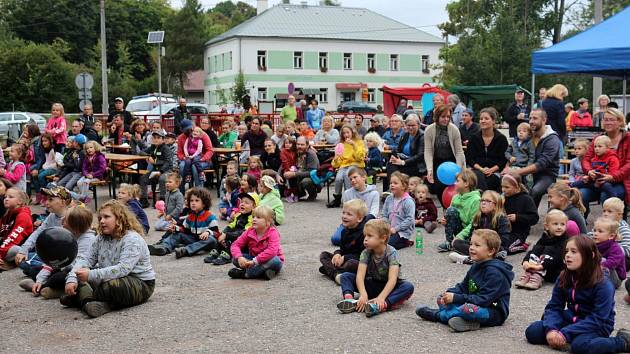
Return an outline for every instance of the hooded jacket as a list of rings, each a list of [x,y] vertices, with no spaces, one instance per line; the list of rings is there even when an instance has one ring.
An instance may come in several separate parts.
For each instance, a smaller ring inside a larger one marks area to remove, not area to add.
[[[547,125],[543,134],[535,148],[535,154],[534,163],[536,166],[536,171],[534,174],[534,179],[538,176],[549,176],[555,179],[558,175],[559,169],[559,154],[561,143],[561,141],[557,133],[548,125]]]
[[[255,258],[253,260],[255,264],[265,264],[277,255],[284,264],[285,258],[280,242],[280,236],[277,230],[274,226],[269,226],[263,235],[258,236],[256,230],[252,227],[249,228],[233,242],[230,248],[231,253],[234,259],[237,259],[242,256],[242,249],[247,249],[249,254]]]
[[[375,185],[366,185],[365,191],[358,191],[353,187],[344,191],[342,195],[342,204],[353,199],[359,199],[365,202],[368,209],[368,214],[369,214],[375,217],[379,215],[379,210],[380,196],[377,190]]]
[[[33,231],[33,225],[29,207],[24,206],[5,211],[5,215],[0,219],[0,259],[4,260],[9,249],[14,246],[20,246],[24,241]]]
[[[505,198],[504,210],[506,215],[513,214],[517,215],[515,221],[511,223],[511,231],[512,235],[522,236],[523,235],[529,235],[531,228],[531,226],[536,225],[539,219],[538,210],[533,200],[529,194],[525,192],[519,192],[519,193]]]
[[[274,220],[277,225],[283,224],[285,216],[284,213],[284,206],[280,196],[279,192],[276,188],[272,188],[270,192],[266,194],[261,194],[260,202],[259,205],[265,205],[272,209],[274,213]]]
[[[551,236],[546,232],[543,233],[541,237],[529,252],[527,252],[522,262],[529,261],[531,255],[537,256],[540,260],[545,272],[544,279],[550,282],[555,282],[563,267],[563,256],[565,244],[568,239],[566,234],[559,237]]]
[[[462,194],[458,194],[453,197],[450,208],[452,207],[458,210],[463,229],[456,235],[457,238],[464,239],[470,235],[472,230],[472,222],[474,217],[479,209],[481,196],[479,190],[475,190],[470,192]]]
[[[83,160],[82,167],[82,172],[84,176],[89,175],[87,174],[92,174],[93,178],[100,179],[104,178],[106,171],[107,167],[107,163],[105,157],[102,153],[97,151],[92,158],[86,155]]]
[[[606,240],[606,241],[598,243],[597,247],[602,256],[602,266],[607,268],[611,272],[615,271],[619,277],[619,279],[623,281],[626,277],[626,270],[625,257],[622,249],[620,245],[614,240]]]
[[[621,168],[616,172],[611,174],[614,179],[614,183],[623,183],[626,191],[625,196],[625,202],[630,205],[630,177],[630,152],[630,133],[626,132],[622,132],[622,137],[617,148],[616,153],[620,161]],[[586,174],[591,170],[591,160],[595,157],[594,148],[594,139],[587,151],[582,160],[582,165],[583,173]]]
[[[352,259],[358,260],[361,253],[365,248],[363,243],[364,239],[364,227],[367,221],[374,219],[374,216],[368,214],[363,219],[355,228],[351,229],[345,228],[341,231],[340,248],[334,251],[333,254],[338,254],[344,257],[345,260]]]
[[[553,289],[551,298],[544,310],[543,325],[545,332],[556,330],[560,331],[569,343],[577,336],[583,334],[596,335],[600,337],[609,337],[613,330],[615,314],[614,307],[614,286],[606,277],[592,288],[575,288],[575,281],[569,288],[560,288],[558,279]]]
[[[446,291],[454,294],[453,300],[453,304],[460,305],[466,303],[470,303],[482,307],[495,309],[500,312],[502,318],[501,323],[505,321],[509,314],[509,306],[511,283],[514,276],[511,265],[497,259],[492,259],[485,261],[473,264],[462,281]]]
[[[620,162],[615,152],[611,149],[601,156],[594,155],[591,160],[591,169],[597,172],[604,174],[612,174],[618,172],[620,167]]]

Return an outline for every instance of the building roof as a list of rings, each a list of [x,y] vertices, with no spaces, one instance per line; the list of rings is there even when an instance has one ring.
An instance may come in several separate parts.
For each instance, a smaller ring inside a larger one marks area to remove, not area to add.
[[[204,79],[205,75],[203,70],[198,70],[196,71],[191,71],[186,73],[186,78],[183,87],[185,92],[194,92],[199,91],[204,92]]]
[[[206,43],[207,45],[238,37],[264,37],[287,38],[328,39],[420,43],[444,43],[441,38],[407,25],[364,8],[354,8],[335,6],[316,6],[279,4],[268,9],[262,13],[215,37]]]

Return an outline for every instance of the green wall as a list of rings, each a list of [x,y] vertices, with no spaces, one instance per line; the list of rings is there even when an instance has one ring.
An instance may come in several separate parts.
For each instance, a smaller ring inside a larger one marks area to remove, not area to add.
[[[359,70],[366,71],[367,69],[367,54],[365,53],[353,53],[353,70]]]
[[[273,69],[293,69],[293,51],[267,51],[267,64],[268,68]]]
[[[376,61],[377,59],[376,67],[377,71],[389,71],[389,55],[387,54],[376,54]]]
[[[400,71],[421,71],[421,55],[400,54],[399,57],[399,67]]]
[[[343,54],[341,53],[336,52],[332,52],[330,53],[329,54],[329,66],[330,70],[339,70],[343,69]]]
[[[317,69],[319,68],[318,59],[318,52],[304,52],[303,55],[303,65],[304,69]]]

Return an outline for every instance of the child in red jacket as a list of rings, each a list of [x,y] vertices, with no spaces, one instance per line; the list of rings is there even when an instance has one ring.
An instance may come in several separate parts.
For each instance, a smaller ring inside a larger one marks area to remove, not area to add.
[[[33,231],[33,226],[30,209],[26,205],[29,198],[25,191],[12,187],[7,190],[4,200],[4,205],[7,211],[0,220],[0,271],[12,269],[17,265],[14,264],[15,256],[20,252],[20,246]]]
[[[281,269],[285,260],[283,251],[280,244],[280,236],[274,225],[272,209],[267,206],[260,206],[254,209],[253,214],[252,226],[243,233],[237,240],[233,242],[230,249],[233,259],[233,264],[237,267],[231,269],[227,274],[232,278],[236,279],[249,278],[264,278],[270,281]],[[248,250],[247,253],[243,253],[244,248]]]
[[[617,173],[620,168],[620,162],[618,157],[615,152],[611,149],[611,139],[605,135],[600,135],[594,141],[594,148],[595,156],[592,156],[590,169],[587,175],[583,176],[582,179],[573,183],[573,187],[578,188],[587,188],[604,192],[609,196],[622,198],[623,194],[624,188],[615,188],[617,184],[603,180],[604,175],[611,175]],[[620,196],[618,190],[622,192]]]

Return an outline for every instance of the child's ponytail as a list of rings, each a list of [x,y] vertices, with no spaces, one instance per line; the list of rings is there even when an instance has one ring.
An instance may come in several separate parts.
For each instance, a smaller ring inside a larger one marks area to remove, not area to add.
[[[571,188],[570,191],[570,201],[583,215],[586,211],[586,209],[582,201],[581,195],[580,191],[576,188]]]

